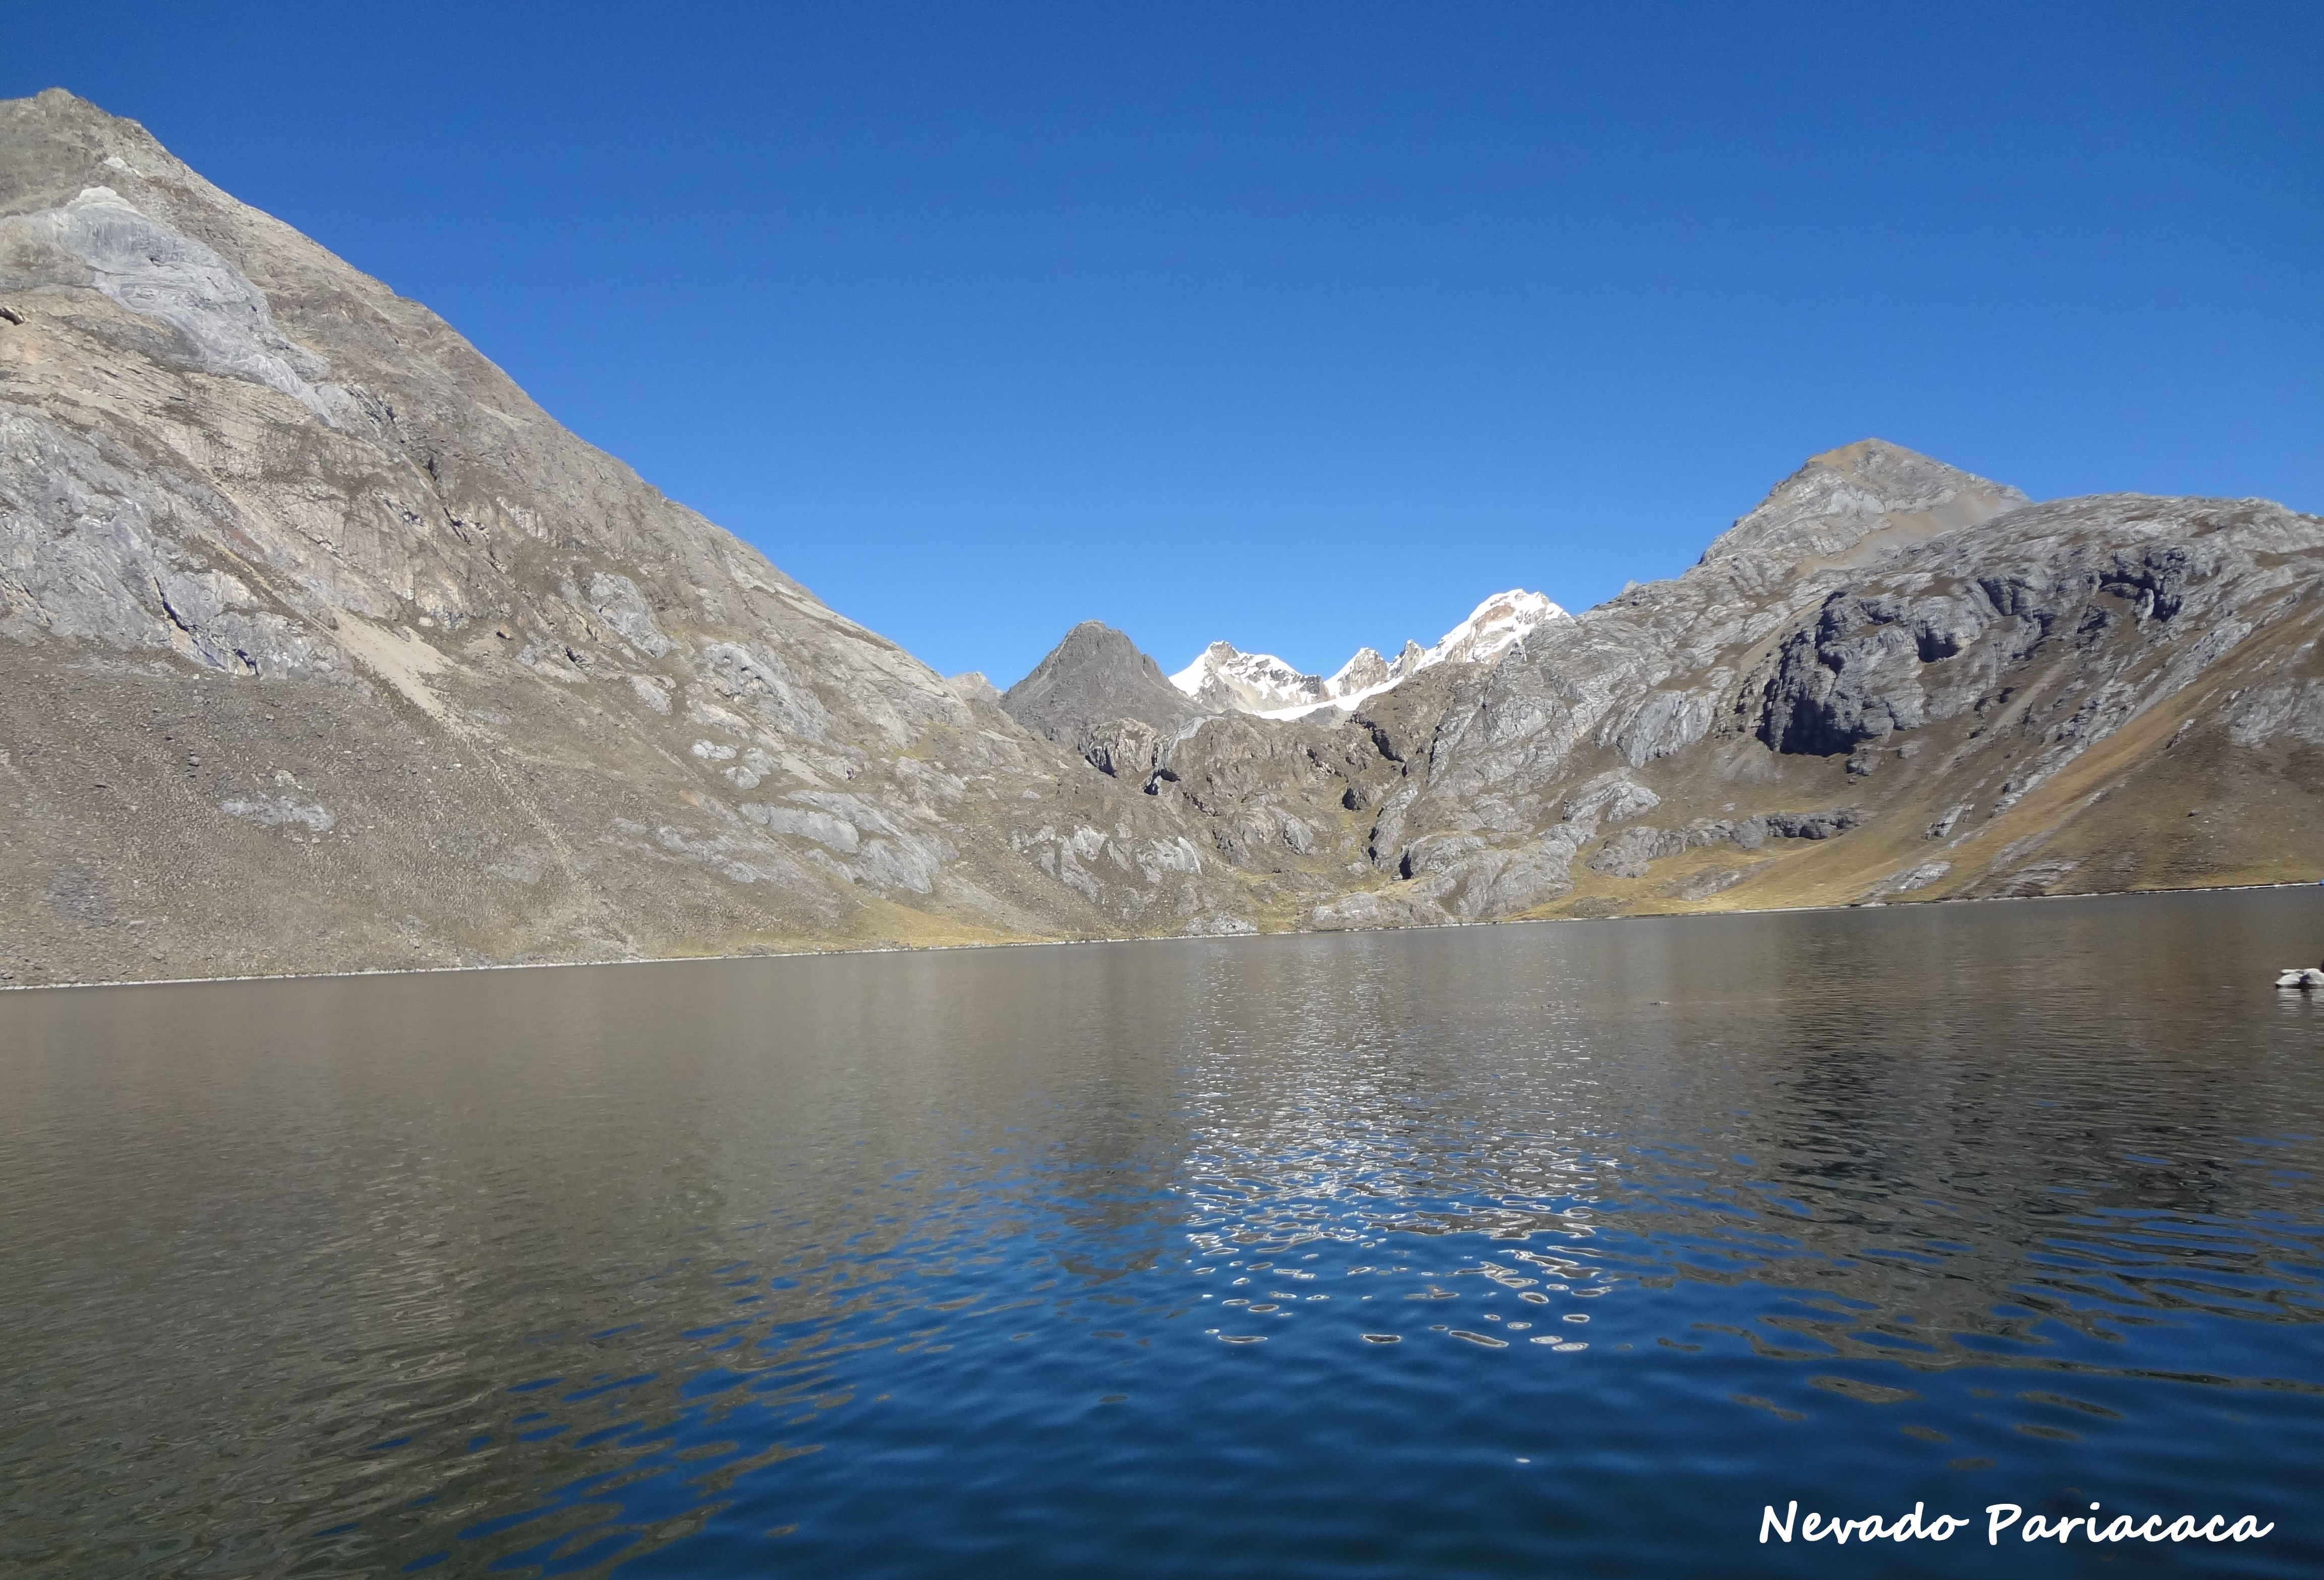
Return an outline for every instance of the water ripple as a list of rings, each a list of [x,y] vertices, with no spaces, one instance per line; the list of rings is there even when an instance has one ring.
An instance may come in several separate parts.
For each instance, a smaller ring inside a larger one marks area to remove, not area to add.
[[[2085,1507],[2274,1518],[2277,1534],[2204,1562],[2287,1575],[2324,1567],[2307,1467],[2323,1455],[2324,1017],[2248,991],[2242,965],[2324,915],[2305,895],[2252,895],[540,974],[20,995],[0,1006],[7,1372],[0,1376],[0,1567],[28,1574],[1235,1575],[1787,1574],[1781,1550],[1753,1540],[1766,1501],[1840,1511]],[[1961,1554],[1899,1547],[1886,1573],[1957,1573]],[[2044,1556],[2045,1573],[2100,1561],[2077,1548]]]

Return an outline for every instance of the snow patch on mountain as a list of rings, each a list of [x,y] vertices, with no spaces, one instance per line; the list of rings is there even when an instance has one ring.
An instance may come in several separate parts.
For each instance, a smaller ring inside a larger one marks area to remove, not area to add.
[[[1206,707],[1278,719],[1296,718],[1326,705],[1346,709],[1387,690],[1422,670],[1444,662],[1491,663],[1542,624],[1572,617],[1544,595],[1514,588],[1490,596],[1431,648],[1408,641],[1393,661],[1370,647],[1360,649],[1332,677],[1303,673],[1271,653],[1243,653],[1226,642],[1215,642],[1185,668],[1168,678],[1176,688]]]
[[[1318,676],[1303,674],[1273,654],[1244,653],[1223,641],[1213,642],[1185,669],[1168,677],[1174,686],[1201,704],[1217,710],[1258,713],[1290,707],[1311,708],[1331,699],[1327,682]]]
[[[1551,621],[1571,619],[1567,612],[1542,594],[1516,589],[1492,596],[1424,654],[1416,668],[1446,661],[1490,662],[1536,628]]]

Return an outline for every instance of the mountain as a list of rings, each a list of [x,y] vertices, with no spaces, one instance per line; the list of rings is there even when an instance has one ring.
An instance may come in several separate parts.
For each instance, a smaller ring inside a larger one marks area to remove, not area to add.
[[[2324,873],[2301,831],[2324,811],[2324,522],[2267,502],[2105,495],[2045,504],[1889,443],[1869,439],[1811,458],[1678,578],[1636,587],[1578,617],[1545,623],[1489,665],[1439,665],[1339,713],[1269,725],[1235,716],[1195,723],[1138,772],[1148,795],[1241,831],[1233,858],[1271,867],[1278,906],[1304,882],[1316,902],[1278,924],[1329,929],[1550,916],[2032,894],[2313,879]],[[1269,815],[1299,819],[1298,848],[1331,851],[1344,865],[1322,883],[1253,837]]]
[[[1813,457],[1677,579],[1640,587],[1530,640],[1438,716],[1428,749],[1382,804],[1365,846],[1379,881],[1317,908],[1312,925],[1730,905],[1784,905],[2080,892],[2318,877],[2298,830],[2324,809],[2323,522],[2264,501],[2100,496],[2044,504],[1877,440]]]
[[[1490,596],[1430,649],[1408,641],[1395,661],[1363,647],[1330,678],[1302,673],[1271,654],[1241,652],[1227,642],[1215,641],[1186,668],[1168,677],[1171,684],[1211,712],[1236,711],[1280,719],[1296,718],[1323,706],[1350,708],[1434,664],[1449,661],[1489,663],[1541,624],[1572,617],[1541,594],[1515,589]]]
[[[1570,618],[1491,601],[1443,644],[1342,670],[1333,704],[1284,720],[1190,698],[1118,632],[1086,624],[1005,696],[974,675],[943,678],[555,423],[447,324],[188,170],[141,128],[56,89],[0,108],[0,978],[23,983],[1392,925],[2315,879],[2324,803],[2324,522],[2267,502],[2105,495],[2046,503],[1874,439],[1814,457],[1713,542],[1699,565]]]
[[[1303,713],[1332,700],[1337,694],[1331,682],[1319,675],[1303,673],[1273,654],[1240,652],[1229,642],[1213,641],[1190,665],[1168,677],[1168,683],[1209,712],[1236,711],[1264,715],[1284,710]],[[1379,656],[1365,649],[1374,661]]]
[[[1154,661],[1138,649],[1125,634],[1097,621],[1086,621],[1076,626],[1030,673],[1002,695],[1000,706],[1023,726],[1053,741],[1075,742],[1087,723],[1101,719],[1130,718],[1170,733],[1204,712],[1170,685]]]
[[[203,180],[136,126],[55,90],[0,106],[0,971],[17,980],[229,974],[1111,933],[1240,904],[1238,888],[1205,873],[1176,820],[822,603],[759,554],[564,430],[438,318]],[[1083,826],[1104,827],[1099,876],[1058,841]]]
[[[1987,520],[1999,513],[2031,503],[2019,490],[1969,475],[1880,439],[1867,439],[1812,458],[1707,548],[1701,563],[1751,567],[1765,574],[1861,565],[1882,554]]]
[[[1513,588],[1487,599],[1431,648],[1416,653],[1410,642],[1391,670],[1390,682],[1406,678],[1419,669],[1443,662],[1489,663],[1525,641],[1538,628],[1573,618],[1563,609],[1540,594]]]

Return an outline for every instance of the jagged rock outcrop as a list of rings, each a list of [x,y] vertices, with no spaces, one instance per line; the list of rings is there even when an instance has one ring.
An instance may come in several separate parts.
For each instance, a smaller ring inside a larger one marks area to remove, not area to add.
[[[1117,632],[1088,624],[1004,696],[976,674],[943,679],[558,427],[441,320],[201,180],[137,127],[55,91],[0,108],[0,978],[22,982],[982,940],[1383,926],[1808,903],[1867,903],[2324,877],[2324,522],[2263,501],[2101,496],[2043,504],[1880,440],[1812,458],[1681,576],[1526,631],[1462,662],[1373,661],[1387,688],[1296,721],[1204,707]]]

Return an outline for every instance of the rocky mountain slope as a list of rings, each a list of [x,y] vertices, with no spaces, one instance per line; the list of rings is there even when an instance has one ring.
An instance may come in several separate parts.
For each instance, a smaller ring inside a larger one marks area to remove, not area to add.
[[[2301,834],[2320,809],[2324,523],[2266,503],[2107,496],[2036,505],[1886,446],[1868,443],[1817,458],[1676,581],[1637,589],[1511,656],[1474,695],[1439,718],[1426,772],[1403,787],[1411,799],[1375,827],[1370,854],[1403,878],[1341,901],[1318,921],[1416,907],[1490,915],[1559,901],[1564,911],[1632,909],[1649,901],[1772,904],[2049,892],[2317,876],[2320,862]]]
[[[1680,577],[1535,628],[1484,661],[1418,665],[1357,703],[1292,723],[1188,697],[1118,633],[1086,624],[1004,698],[974,675],[945,680],[558,427],[440,319],[200,180],[140,129],[57,90],[0,107],[0,977],[17,982],[1331,927],[2314,878],[2324,812],[2324,523],[2264,502],[2102,497],[2043,504],[1874,440],[1811,460]]]
[[[752,550],[563,430],[438,319],[200,180],[135,125],[58,91],[0,106],[0,969],[16,980],[184,975],[1173,930],[1240,904],[1240,884],[1210,873],[1178,821],[820,603]]]
[[[1536,632],[1490,667],[1443,668],[1358,707],[1346,725],[1276,724],[1259,747],[1248,721],[1198,722],[1146,762],[1091,758],[1142,777],[1147,792],[1235,831],[1229,857],[1269,869],[1270,925],[1333,928],[2293,881],[2324,877],[2312,832],[2324,819],[2324,522],[2266,502],[2107,496],[2033,504],[2016,492],[1877,440],[1817,456],[1713,543],[1694,568]],[[1270,818],[1285,824],[1277,850],[1258,836]]]

